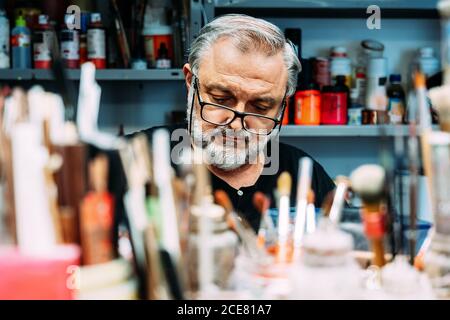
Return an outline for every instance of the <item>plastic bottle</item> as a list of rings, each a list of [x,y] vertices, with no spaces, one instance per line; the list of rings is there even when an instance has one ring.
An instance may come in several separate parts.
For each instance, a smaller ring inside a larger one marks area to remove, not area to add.
[[[106,69],[106,34],[105,29],[102,23],[101,14],[99,13],[92,13],[91,15],[90,24],[88,28],[87,35],[88,60],[95,64],[97,69]]]
[[[391,74],[389,80],[390,84],[387,90],[388,102],[388,109],[390,122],[394,124],[400,124],[405,122],[405,93],[401,85],[401,75],[397,74]]]
[[[346,78],[346,85],[351,88],[351,76],[352,72],[351,61],[347,55],[347,51],[345,47],[333,47],[331,52],[331,56],[330,71],[331,75],[332,83],[336,83],[336,77],[339,75],[344,75]]]
[[[16,21],[16,27],[12,31],[11,36],[12,54],[12,58],[13,68],[18,69],[31,69],[31,35],[30,30],[26,27],[26,23],[25,19],[21,16],[19,16]]]
[[[299,76],[299,84],[298,89],[294,97],[294,123],[298,125],[320,125],[320,86],[312,80],[312,67],[313,61],[310,59],[301,59],[302,71]]]
[[[165,43],[163,42],[162,42],[158,50],[158,54],[156,62],[156,68],[159,69],[166,69],[171,68],[171,61],[169,57],[169,53]]]
[[[79,53],[80,57],[80,66],[86,62],[88,61],[88,57],[87,38],[87,32],[90,19],[90,14],[86,12],[82,12],[81,15],[81,20],[80,41]]]
[[[9,39],[10,31],[9,21],[4,10],[0,9],[0,69],[6,69],[10,68],[10,43]]]
[[[346,84],[346,77],[343,75],[338,75],[336,78],[336,86],[325,86],[322,91],[321,100],[320,123],[327,125],[343,125],[347,124],[348,118],[348,114],[347,114],[349,102],[349,89]]]
[[[72,25],[74,22],[75,16],[70,14],[66,14],[64,19],[65,23],[61,31],[61,49],[62,57],[65,63],[65,66],[70,69],[78,69],[80,65],[80,59],[79,50],[80,42],[79,35],[79,31],[75,29],[69,29],[67,25]]]
[[[54,39],[53,38],[54,34],[50,26],[49,21],[49,17],[46,15],[40,15],[38,24],[37,28],[34,33],[33,38],[33,46],[34,64],[34,68],[39,69],[51,69],[52,58],[51,51]]]
[[[386,87],[387,77],[387,58],[372,58],[368,60],[367,76],[366,99],[366,109],[382,111],[386,111],[387,107]]]

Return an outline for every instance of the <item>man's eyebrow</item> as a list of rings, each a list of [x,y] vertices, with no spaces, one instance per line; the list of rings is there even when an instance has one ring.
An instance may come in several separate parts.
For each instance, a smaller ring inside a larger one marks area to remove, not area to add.
[[[207,92],[210,92],[214,90],[222,91],[223,93],[232,94],[232,91],[228,88],[220,84],[216,84],[214,83],[212,84],[205,84],[204,86]]]
[[[261,102],[266,103],[272,106],[276,104],[277,102],[277,100],[271,97],[259,97],[255,99],[252,101],[257,102]]]

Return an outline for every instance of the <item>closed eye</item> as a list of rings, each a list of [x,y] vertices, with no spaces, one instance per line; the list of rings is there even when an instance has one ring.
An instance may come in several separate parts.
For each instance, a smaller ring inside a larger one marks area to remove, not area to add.
[[[227,97],[215,97],[213,96],[212,98],[214,102],[215,103],[220,104],[224,104],[231,99]]]

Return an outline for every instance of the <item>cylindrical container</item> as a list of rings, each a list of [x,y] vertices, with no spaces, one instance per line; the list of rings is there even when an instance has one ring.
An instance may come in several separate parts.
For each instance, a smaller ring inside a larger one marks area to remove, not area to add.
[[[296,92],[295,97],[295,102],[294,123],[298,125],[320,125],[320,117],[321,111],[320,109],[321,99],[319,87],[317,84],[311,84],[301,88]]]
[[[90,13],[85,12],[81,12],[81,20],[80,41],[79,53],[80,57],[80,66],[83,64],[88,61],[88,57],[87,32],[90,19]]]
[[[318,57],[314,59],[313,64],[313,80],[320,86],[321,90],[323,86],[331,85],[330,68],[330,64],[328,58]]]
[[[390,84],[387,90],[388,102],[388,110],[389,114],[390,122],[394,124],[399,124],[404,123],[406,111],[405,105],[405,93],[401,85],[401,75],[397,74],[391,74],[390,77]]]
[[[286,99],[286,107],[284,111],[283,119],[282,120],[282,125],[288,125],[289,123],[290,104],[290,100],[292,99]]]
[[[336,77],[340,75],[346,76],[345,77],[345,84],[347,87],[351,87],[351,76],[352,70],[351,65],[351,61],[349,58],[345,57],[337,57],[331,59],[330,70],[331,75],[332,83],[336,83]]]
[[[9,21],[8,19],[5,11],[0,9],[0,69],[6,69],[10,68],[10,40],[9,42],[10,30]]]
[[[100,13],[92,13],[91,15],[90,24],[88,28],[87,37],[88,61],[93,62],[97,69],[106,69],[106,38],[105,29],[103,26],[101,17]]]
[[[432,47],[424,47],[419,49],[419,53],[417,59],[417,64],[421,72],[425,74],[426,78],[428,78],[434,75],[440,71],[440,64],[438,59],[436,58],[434,50]]]
[[[351,125],[361,125],[362,123],[362,111],[363,107],[362,105],[358,103],[358,95],[359,93],[357,88],[353,88],[351,89],[350,90],[350,104],[348,107],[348,124]]]
[[[368,60],[367,76],[366,99],[366,108],[372,110],[386,111],[388,103],[386,93],[387,71],[387,58],[373,58]]]
[[[345,83],[345,76],[339,75],[336,79],[337,82],[335,86],[327,86],[323,88],[321,96],[321,100],[320,123],[327,125],[343,125],[347,124],[348,118],[347,112],[349,100],[349,90]]]
[[[168,59],[173,60],[173,42],[172,29],[170,26],[162,25],[151,25],[143,29],[144,45],[145,53],[147,62],[150,67],[156,67],[156,61],[158,57],[158,51],[163,43],[167,49]]]
[[[211,233],[208,245],[213,261],[213,270],[211,270],[212,282],[219,288],[223,289],[227,288],[230,274],[233,269],[238,247],[238,239],[235,233],[229,229],[225,220],[225,213],[223,207],[213,204],[204,204],[200,206],[192,206],[191,210],[192,216],[192,222],[189,234],[187,259],[189,278],[188,283],[189,291],[194,294],[199,292],[201,284],[199,275],[201,251],[201,234],[199,227],[201,224],[202,214],[206,220],[207,218]]]
[[[158,69],[167,69],[171,68],[171,60],[169,57],[168,49],[167,48],[165,43],[163,41],[160,46],[158,50],[158,54],[157,56],[156,63],[155,67]]]
[[[79,53],[80,45],[79,31],[75,29],[71,30],[68,27],[68,25],[72,25],[76,19],[74,15],[65,14],[65,23],[61,32],[61,49],[62,57],[64,61],[66,67],[70,69],[78,69],[80,66],[80,57]]]
[[[441,18],[441,56],[442,66],[444,71],[443,82],[445,84],[450,84],[450,0],[442,0],[438,2],[438,7]]]
[[[34,33],[33,42],[34,66],[37,69],[51,69],[52,58],[51,51],[54,39],[53,37],[54,35],[49,23],[49,17],[46,15],[39,15],[39,21],[38,26]]]
[[[13,68],[18,69],[30,69],[32,64],[31,61],[31,35],[30,31],[26,26],[26,22],[23,17],[19,16],[16,21],[16,27],[12,31],[11,37],[12,53],[12,58]]]
[[[428,137],[428,142],[430,145],[431,152],[430,156],[432,164],[432,170],[429,179],[431,185],[432,203],[434,214],[434,232],[430,246],[424,257],[425,270],[431,280],[435,292],[439,298],[450,298],[450,287],[447,280],[450,276],[450,134],[445,132],[431,132]]]

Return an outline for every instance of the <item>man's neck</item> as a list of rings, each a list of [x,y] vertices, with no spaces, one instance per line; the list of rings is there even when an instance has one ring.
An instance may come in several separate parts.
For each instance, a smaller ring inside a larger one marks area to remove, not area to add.
[[[224,181],[232,187],[237,190],[243,187],[253,186],[256,183],[262,172],[264,167],[264,157],[261,153],[259,161],[253,164],[246,164],[236,169],[232,170],[224,170],[211,165],[207,167],[212,173]]]

